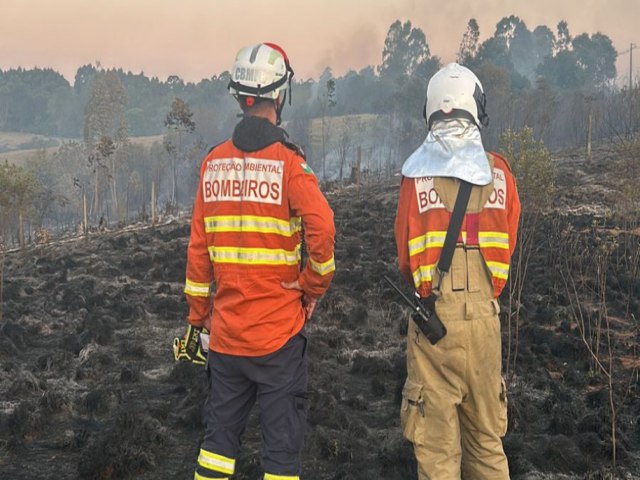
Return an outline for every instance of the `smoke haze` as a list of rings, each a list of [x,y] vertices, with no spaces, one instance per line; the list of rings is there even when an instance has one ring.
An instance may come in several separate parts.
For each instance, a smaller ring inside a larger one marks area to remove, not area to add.
[[[333,0],[315,1],[281,0],[272,4],[263,1],[225,2],[213,0],[95,0],[3,0],[0,19],[0,68],[25,67],[50,67],[60,71],[71,81],[79,65],[100,61],[104,67],[120,67],[163,79],[174,74],[191,81],[208,78],[229,68],[236,51],[242,46],[261,41],[279,42],[289,53],[298,78],[318,77],[327,65],[338,74],[379,63],[385,35],[390,24],[397,19],[408,20],[425,31],[432,53],[447,61],[454,60],[463,33],[469,18],[475,17],[480,24],[481,40],[493,35],[496,23],[503,17],[513,14],[520,16],[531,30],[542,23],[554,30],[559,20],[567,20],[572,34],[603,32],[610,36],[619,52],[628,49],[630,41],[640,42],[637,26],[640,22],[640,1],[636,0],[482,0],[452,0],[448,2],[437,0]],[[618,60],[618,75],[628,75],[628,54]]]

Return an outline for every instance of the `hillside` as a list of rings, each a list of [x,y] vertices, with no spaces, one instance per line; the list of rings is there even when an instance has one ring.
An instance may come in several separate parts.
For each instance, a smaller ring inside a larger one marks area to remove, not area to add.
[[[86,241],[39,246],[5,256],[0,333],[0,469],[3,478],[21,480],[57,477],[119,479],[191,478],[201,436],[200,411],[207,385],[203,368],[172,362],[171,339],[183,333],[186,305],[182,291],[189,224],[178,222],[153,229],[105,233]],[[609,479],[612,447],[607,376],[599,372],[585,346],[579,318],[587,324],[586,343],[592,342],[591,327],[604,309],[612,340],[612,381],[617,418],[617,478],[630,479],[640,477],[639,326],[640,282],[622,258],[638,251],[638,238],[623,217],[614,216],[620,199],[615,192],[618,165],[614,150],[603,146],[589,164],[575,151],[557,155],[559,194],[553,210],[542,218],[534,235],[536,244],[523,297],[518,337],[503,313],[503,350],[511,368],[509,430],[505,443],[513,479]],[[314,480],[416,479],[412,449],[401,437],[398,409],[406,370],[404,352],[409,314],[381,278],[386,274],[398,280],[392,231],[399,177],[361,187],[343,187],[326,194],[336,215],[336,279],[308,325],[311,410],[305,448],[303,478]],[[234,479],[258,479],[260,438],[254,410]],[[603,290],[607,303],[594,303],[588,292],[597,291],[598,282],[589,283],[587,251],[597,260],[601,245],[609,246]],[[564,263],[571,264],[576,296],[568,288]],[[607,344],[604,330],[596,343],[604,351]],[[502,295],[503,312],[509,309],[508,295]]]
[[[81,141],[78,139],[68,139],[56,137],[50,137],[18,132],[0,132],[0,162],[6,162],[13,163],[18,165],[25,160],[33,156],[38,152],[44,150],[48,153],[53,153],[57,151],[62,142],[69,141]],[[162,135],[152,135],[154,136],[133,137],[130,139],[132,143],[148,148],[155,142],[162,142]]]

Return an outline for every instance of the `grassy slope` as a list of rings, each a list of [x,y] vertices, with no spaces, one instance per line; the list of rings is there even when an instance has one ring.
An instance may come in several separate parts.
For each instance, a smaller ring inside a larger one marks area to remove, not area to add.
[[[10,163],[19,164],[29,157],[42,150],[42,148],[22,148],[21,145],[27,144],[35,138],[39,140],[50,141],[54,141],[60,143],[64,141],[76,141],[79,139],[66,139],[54,137],[46,137],[29,133],[11,132],[0,132],[0,146],[10,150],[11,151],[0,152],[0,162],[6,161]],[[162,142],[162,135],[154,135],[156,136],[135,137],[131,138],[132,143],[141,145],[148,149],[155,142]],[[54,146],[45,148],[48,154],[54,153],[58,147]]]

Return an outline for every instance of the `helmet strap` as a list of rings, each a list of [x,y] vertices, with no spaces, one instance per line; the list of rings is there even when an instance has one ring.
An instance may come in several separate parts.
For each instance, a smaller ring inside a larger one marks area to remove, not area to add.
[[[276,100],[276,125],[280,125],[282,120],[281,117],[282,112],[286,102],[287,93],[286,89],[281,100],[278,104],[277,98]],[[290,96],[289,99],[290,101]]]
[[[486,97],[484,93],[476,83],[476,87],[474,93],[474,98],[476,102],[478,114],[478,119],[482,127],[487,127],[489,123],[489,117],[486,111]]]

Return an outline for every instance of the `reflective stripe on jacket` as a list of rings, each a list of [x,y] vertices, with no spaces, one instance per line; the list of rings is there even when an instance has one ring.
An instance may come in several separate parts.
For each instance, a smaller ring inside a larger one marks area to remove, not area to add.
[[[432,287],[432,281],[444,242],[451,214],[445,207],[436,190],[432,178],[402,178],[395,228],[395,232],[400,270],[407,281],[412,284],[422,297],[430,296]],[[515,180],[507,161],[499,155],[491,153],[493,164],[493,190],[484,206],[478,214],[467,214],[462,226],[461,241],[469,245],[478,245],[486,265],[491,274],[495,298],[500,295],[508,279],[510,258],[515,248],[520,209],[520,205]]]
[[[262,356],[276,351],[301,329],[305,321],[301,301],[302,292],[282,288],[281,282],[299,281],[306,294],[315,298],[320,297],[329,286],[335,269],[333,212],[319,189],[317,179],[300,155],[279,141],[257,151],[244,153],[229,140],[210,151],[202,164],[199,185],[194,205],[188,255],[185,291],[190,309],[188,321],[195,326],[211,325],[210,349],[220,353],[247,356]],[[301,273],[301,226],[304,225],[308,261]],[[212,314],[210,286],[213,282],[215,289]]]

